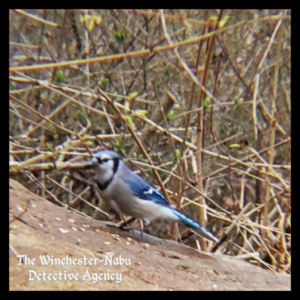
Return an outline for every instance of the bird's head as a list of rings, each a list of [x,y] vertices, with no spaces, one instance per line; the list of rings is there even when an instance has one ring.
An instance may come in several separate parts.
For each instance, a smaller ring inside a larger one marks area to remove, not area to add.
[[[86,165],[86,168],[91,168],[95,170],[96,174],[100,176],[107,175],[105,178],[108,176],[115,174],[118,168],[121,157],[115,152],[111,150],[101,150],[97,152],[96,152],[90,160]]]

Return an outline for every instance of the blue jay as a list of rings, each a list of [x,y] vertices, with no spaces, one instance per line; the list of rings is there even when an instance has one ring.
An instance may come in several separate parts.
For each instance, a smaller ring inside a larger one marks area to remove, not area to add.
[[[219,242],[217,238],[207,230],[194,221],[184,215],[170,205],[163,195],[149,185],[140,177],[126,166],[119,155],[113,151],[109,150],[100,150],[94,154],[87,167],[92,167],[95,172],[101,197],[117,212],[139,219],[150,222],[157,218],[175,221],[182,221],[188,226],[198,230],[200,235],[209,240]]]

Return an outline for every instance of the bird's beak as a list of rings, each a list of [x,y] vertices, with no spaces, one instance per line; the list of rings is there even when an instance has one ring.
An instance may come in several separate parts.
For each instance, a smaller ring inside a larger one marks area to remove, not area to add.
[[[89,160],[91,161],[86,162],[84,165],[84,169],[90,169],[95,168],[96,165],[97,167],[98,162],[96,158],[94,157],[93,157]]]

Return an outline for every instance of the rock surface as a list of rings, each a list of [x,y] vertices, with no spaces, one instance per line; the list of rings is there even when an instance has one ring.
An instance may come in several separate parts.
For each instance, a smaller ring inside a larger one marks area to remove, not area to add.
[[[143,242],[138,242],[131,233],[109,226],[109,222],[102,222],[88,218],[77,213],[55,205],[48,201],[35,195],[16,181],[10,180],[9,188],[10,192],[10,249],[10,257],[9,284],[10,290],[291,290],[291,276],[284,274],[276,274],[232,257],[215,254],[206,254],[173,241],[159,239],[145,234]],[[41,258],[44,254],[58,261],[52,261],[47,265],[42,265]],[[18,259],[13,252],[24,256]],[[61,265],[66,261],[70,265]],[[71,280],[69,276],[77,276]]]

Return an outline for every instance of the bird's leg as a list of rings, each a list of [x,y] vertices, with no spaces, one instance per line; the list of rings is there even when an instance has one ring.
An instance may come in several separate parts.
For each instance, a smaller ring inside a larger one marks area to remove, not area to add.
[[[133,227],[138,219],[136,219],[131,229],[135,238],[139,241],[142,241],[143,237],[145,220],[143,219],[139,219],[141,227],[141,230],[139,235],[136,234],[133,228]]]
[[[135,234],[134,227],[136,223],[138,220],[139,219],[134,219],[134,221],[130,227],[129,231],[131,231],[133,233],[134,237],[138,239],[139,241],[139,237]]]
[[[141,231],[139,235],[136,234],[133,228],[136,223],[138,219],[133,219],[135,218],[131,217],[127,219],[123,218],[123,220],[118,223],[117,222],[117,227],[120,228],[124,229],[124,226],[128,225],[130,223],[134,220],[134,221],[132,225],[125,228],[132,232],[134,236],[138,241],[142,241],[143,239],[144,227],[146,227],[150,222],[149,220],[145,219],[140,219]]]
[[[150,221],[146,219],[140,219],[141,231],[139,238],[139,241],[142,241],[144,232],[144,228],[148,225],[149,225]]]
[[[144,229],[144,219],[140,219],[141,231],[139,238],[139,241],[142,241],[143,237]]]

